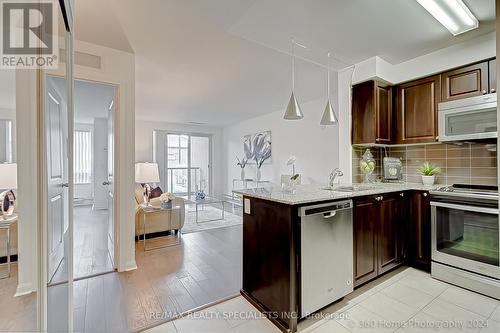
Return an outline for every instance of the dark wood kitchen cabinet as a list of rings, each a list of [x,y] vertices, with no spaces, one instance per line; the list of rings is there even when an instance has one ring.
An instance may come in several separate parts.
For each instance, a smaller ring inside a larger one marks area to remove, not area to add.
[[[397,86],[395,102],[396,106],[396,120],[395,125],[396,139],[397,143],[404,144],[433,142],[437,141],[437,133],[438,129],[437,122],[437,105],[440,100],[440,75],[436,75],[409,82]]]
[[[486,94],[489,90],[489,74],[488,61],[481,62],[442,73],[442,89],[441,98],[443,102],[470,97]]]
[[[354,203],[353,220],[354,250],[354,286],[358,286],[392,269],[401,264],[402,260],[402,249],[400,237],[405,221],[402,217],[402,209],[404,201],[404,192],[396,193],[372,196],[356,199]]]
[[[496,61],[496,59],[493,59],[488,62],[489,72],[489,93],[495,93],[497,89]]]
[[[391,143],[392,139],[392,89],[389,85],[379,81],[369,81],[353,86],[352,120],[353,124],[352,129],[352,140],[353,144],[379,143],[384,144]]]
[[[377,228],[379,212],[378,202],[376,202],[374,197],[369,197],[356,200],[354,204],[353,218],[354,252],[354,286],[361,284],[375,278],[378,274],[377,251]]]
[[[414,267],[428,271],[430,271],[431,261],[431,215],[430,196],[428,192],[416,191],[411,194],[409,199],[410,207],[410,223],[409,234],[410,238],[408,247],[409,253],[409,264]]]

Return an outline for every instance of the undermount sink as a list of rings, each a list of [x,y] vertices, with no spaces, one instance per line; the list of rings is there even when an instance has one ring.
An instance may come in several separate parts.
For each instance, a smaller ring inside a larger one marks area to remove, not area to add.
[[[339,186],[331,188],[332,187],[326,187],[322,189],[325,190],[337,192],[353,192],[371,190],[375,188],[371,186],[356,185],[352,185],[354,186]]]

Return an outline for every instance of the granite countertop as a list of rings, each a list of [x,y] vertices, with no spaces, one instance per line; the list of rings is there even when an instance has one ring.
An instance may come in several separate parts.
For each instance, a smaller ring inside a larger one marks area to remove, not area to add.
[[[368,184],[337,184],[335,188],[340,187],[353,186],[360,189],[352,192],[345,192],[326,190],[326,185],[315,184],[305,185],[298,185],[294,194],[283,193],[282,188],[276,186],[251,189],[233,190],[234,193],[250,197],[258,198],[281,203],[291,205],[298,205],[323,201],[345,199],[356,197],[403,191],[412,190],[429,191],[444,186],[442,185],[426,186],[421,184],[411,183],[381,183],[377,182]]]

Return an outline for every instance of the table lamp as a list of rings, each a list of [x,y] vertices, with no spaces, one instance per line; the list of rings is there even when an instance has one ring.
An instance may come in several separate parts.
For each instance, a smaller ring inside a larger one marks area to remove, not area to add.
[[[2,163],[0,166],[0,189],[3,190],[0,194],[0,205],[1,213],[4,218],[13,214],[14,211],[15,197],[12,190],[17,188],[17,163]]]
[[[144,190],[143,194],[144,200],[144,204],[148,206],[150,205],[150,194],[151,190],[150,183],[156,183],[160,181],[159,177],[158,164],[156,163],[136,163],[135,168],[135,179],[136,183],[144,184]]]

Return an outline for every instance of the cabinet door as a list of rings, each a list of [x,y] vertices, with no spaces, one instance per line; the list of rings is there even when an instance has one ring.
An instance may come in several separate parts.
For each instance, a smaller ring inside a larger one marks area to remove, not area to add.
[[[373,143],[375,142],[377,133],[376,128],[375,102],[374,89],[374,83],[373,80],[353,86],[352,109],[352,144]]]
[[[401,199],[400,195],[392,194],[390,195],[380,195],[382,199],[379,206],[380,220],[378,226],[378,274],[381,274],[393,268],[399,264],[400,260],[399,231],[400,215]]]
[[[410,212],[411,216],[410,221],[410,242],[409,246],[410,264],[415,267],[429,271],[430,271],[431,257],[431,219],[430,196],[427,192],[414,192],[411,199]]]
[[[437,105],[439,101],[439,96],[440,76],[438,75],[402,84],[397,87],[397,99],[396,97],[397,108],[396,119],[397,139],[398,143],[420,143],[433,142],[437,140]]]
[[[490,60],[488,64],[489,68],[489,93],[495,93],[497,88],[496,61],[496,59],[492,59],[494,60]]]
[[[357,286],[374,278],[378,275],[377,266],[377,248],[376,227],[379,222],[379,217],[378,204],[371,198],[359,200],[355,202],[353,214],[354,253],[354,286]]]
[[[442,74],[442,102],[485,94],[488,92],[488,62],[482,62],[480,63],[468,66],[449,71]]]
[[[375,140],[376,143],[390,143],[392,139],[392,100],[391,87],[378,83],[375,86],[376,108],[377,137]]]

